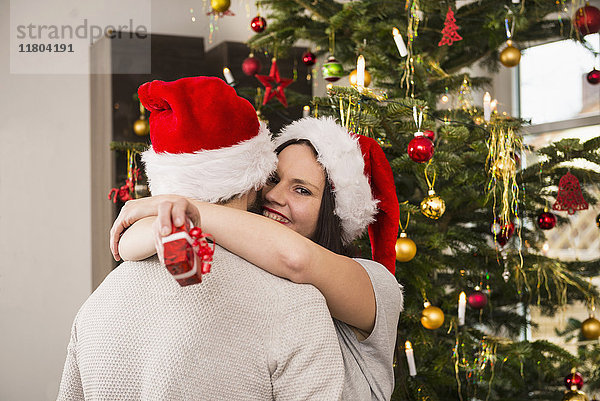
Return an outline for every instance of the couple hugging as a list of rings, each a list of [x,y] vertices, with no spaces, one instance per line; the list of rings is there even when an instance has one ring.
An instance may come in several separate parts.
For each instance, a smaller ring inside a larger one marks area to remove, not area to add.
[[[73,324],[58,400],[389,400],[394,387],[393,362],[397,325],[403,299],[401,289],[395,278],[395,245],[399,212],[392,171],[379,145],[371,138],[351,134],[329,118],[304,118],[287,126],[275,139],[258,119],[254,108],[219,78],[193,77],[170,82],[154,81],[142,85],[138,91],[141,102],[150,112],[151,148],[142,155],[152,196],[126,203],[111,230],[111,248],[115,259],[126,261],[113,270],[80,309]],[[188,219],[212,236],[216,244],[211,271],[199,284],[181,287],[161,263],[162,237],[171,233],[172,225],[182,226]],[[368,228],[374,260],[350,258],[348,246]]]

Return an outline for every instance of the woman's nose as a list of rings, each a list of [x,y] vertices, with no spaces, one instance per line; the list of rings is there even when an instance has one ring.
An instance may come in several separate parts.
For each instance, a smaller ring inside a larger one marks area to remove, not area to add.
[[[269,202],[281,205],[285,205],[285,198],[284,189],[280,182],[274,186],[266,187],[263,190],[264,198]]]

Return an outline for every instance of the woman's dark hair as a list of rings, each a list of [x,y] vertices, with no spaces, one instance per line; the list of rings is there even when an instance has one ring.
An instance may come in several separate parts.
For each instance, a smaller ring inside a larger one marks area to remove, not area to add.
[[[343,245],[342,238],[342,226],[340,218],[334,213],[335,207],[335,198],[331,184],[326,169],[325,172],[325,183],[315,232],[311,240],[333,252],[339,254],[349,256],[349,250]],[[275,151],[278,156],[287,146],[298,144],[307,145],[313,152],[316,158],[319,155],[310,141],[305,139],[291,139],[278,146]]]

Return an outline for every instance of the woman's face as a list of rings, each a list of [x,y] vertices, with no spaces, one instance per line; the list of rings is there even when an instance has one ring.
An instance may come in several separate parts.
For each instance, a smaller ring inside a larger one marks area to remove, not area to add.
[[[307,144],[292,144],[283,149],[278,156],[278,165],[276,173],[268,180],[267,184],[263,189],[264,202],[263,207],[263,215],[283,224],[306,237],[311,238],[315,232],[325,183],[325,174],[323,168],[317,161],[312,149]]]

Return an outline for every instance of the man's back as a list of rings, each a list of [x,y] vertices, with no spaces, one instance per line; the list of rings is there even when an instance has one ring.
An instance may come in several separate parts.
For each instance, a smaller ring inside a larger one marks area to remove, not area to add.
[[[305,399],[335,400],[340,398],[344,378],[342,359],[334,327],[322,295],[312,286],[295,284],[271,275],[217,246],[211,273],[203,277],[201,284],[181,288],[155,257],[139,262],[126,262],[113,271],[82,307],[75,321],[59,395],[60,400],[92,399],[97,400],[123,399],[166,400],[267,400]]]

